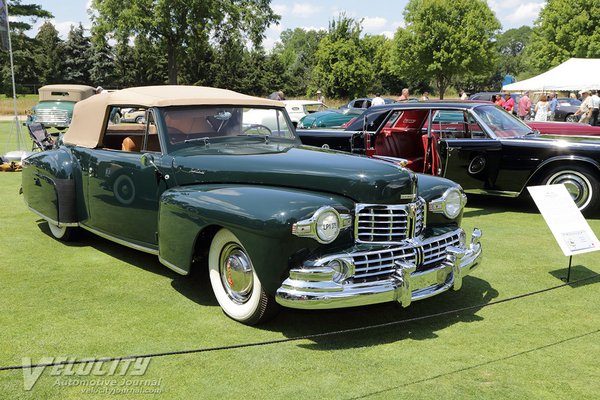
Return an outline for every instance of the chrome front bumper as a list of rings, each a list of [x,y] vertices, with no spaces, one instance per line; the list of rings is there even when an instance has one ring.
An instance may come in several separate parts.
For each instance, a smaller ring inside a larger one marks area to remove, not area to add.
[[[400,302],[405,308],[413,301],[424,299],[451,289],[458,290],[462,287],[462,279],[481,263],[482,255],[482,248],[480,243],[481,231],[474,229],[469,246],[448,246],[445,250],[445,258],[435,267],[422,271],[416,271],[416,265],[410,261],[398,260],[394,261],[394,271],[387,279],[356,283],[351,280],[339,282],[335,282],[336,271],[326,266],[294,269],[290,271],[290,276],[276,292],[276,301],[286,307],[304,309],[328,309],[358,306],[395,301]],[[352,263],[352,253],[338,256]]]

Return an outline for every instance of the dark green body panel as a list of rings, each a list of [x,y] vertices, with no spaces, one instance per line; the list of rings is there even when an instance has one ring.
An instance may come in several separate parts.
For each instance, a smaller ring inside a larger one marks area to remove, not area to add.
[[[416,189],[415,175],[406,170],[400,170],[396,165],[386,162],[329,150],[316,149],[303,146],[287,147],[274,152],[276,144],[263,147],[254,146],[254,154],[243,154],[234,150],[214,148],[205,151],[194,149],[173,153],[173,167],[177,184],[182,186],[199,183],[244,183],[313,190],[338,194],[362,203],[394,204],[406,202],[401,200],[401,195],[414,193]],[[270,146],[270,152],[265,148]],[[244,151],[249,151],[247,146]]]
[[[292,225],[297,221],[309,218],[319,208],[328,205],[332,206],[342,213],[351,213],[355,203],[344,197],[306,191],[272,187],[247,185],[193,185],[165,191],[160,199],[159,234],[160,257],[184,271],[189,271],[193,253],[189,250],[204,245],[208,247],[210,243],[196,243],[202,231],[209,227],[226,228],[236,235],[244,245],[252,260],[261,281],[265,287],[274,292],[279,286],[285,274],[294,261],[294,255],[303,254],[301,261],[318,250],[347,247],[353,244],[352,228],[348,228],[331,244],[324,246],[312,239],[296,237],[292,235]]]
[[[34,210],[52,220],[63,223],[77,223],[79,219],[76,204],[76,188],[80,179],[79,169],[68,151],[58,150],[34,154],[23,161],[22,185],[26,203]]]

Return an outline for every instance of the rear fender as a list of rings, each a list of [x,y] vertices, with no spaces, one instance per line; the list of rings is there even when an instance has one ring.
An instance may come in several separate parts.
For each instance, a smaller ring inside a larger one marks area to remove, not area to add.
[[[77,161],[63,147],[59,149],[36,153],[23,160],[22,184],[24,199],[30,209],[47,220],[60,224],[75,225],[79,222],[77,208],[77,181],[81,182]]]
[[[196,243],[200,240],[211,241],[213,236],[202,234],[207,230],[214,233],[218,228],[227,228],[239,239],[251,258],[255,269],[263,285],[269,292],[274,293],[286,276],[287,271],[294,262],[325,246],[337,247],[351,245],[353,241],[351,229],[344,230],[335,241],[328,245],[321,245],[315,239],[292,236],[292,227],[295,222],[310,218],[317,209],[329,205],[344,213],[351,213],[355,204],[350,200],[343,197],[301,190],[245,185],[234,186],[228,185],[193,185],[171,189],[164,192],[160,199],[159,218],[159,256],[162,263],[182,274],[186,274],[190,271],[193,259],[199,246],[208,248],[211,243]]]

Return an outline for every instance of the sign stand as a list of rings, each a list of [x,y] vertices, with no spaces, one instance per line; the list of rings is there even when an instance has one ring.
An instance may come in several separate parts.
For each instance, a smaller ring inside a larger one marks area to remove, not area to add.
[[[569,256],[569,263],[568,267],[567,276],[566,278],[562,278],[562,280],[568,283],[570,282],[571,267],[572,263],[572,256],[573,255]]]
[[[585,219],[576,205],[571,195],[563,184],[558,185],[553,185],[531,186],[527,188],[550,230],[564,255],[569,257],[567,276],[560,279],[569,283],[570,280],[573,255],[596,251],[600,251],[600,242]]]

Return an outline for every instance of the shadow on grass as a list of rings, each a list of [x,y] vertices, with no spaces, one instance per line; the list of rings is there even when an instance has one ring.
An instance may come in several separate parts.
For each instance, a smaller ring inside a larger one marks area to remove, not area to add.
[[[450,371],[412,381],[386,388],[349,399],[363,399],[375,396],[387,395],[392,397],[391,392],[410,386],[433,381],[437,379],[451,376],[457,374],[462,374],[463,372],[472,370],[526,355],[558,346],[580,339],[591,336],[596,335],[600,333],[600,329],[591,331],[559,340],[533,348],[514,353],[501,357],[483,362],[463,367]]]
[[[571,267],[570,282],[571,282],[590,277],[596,277],[577,283],[573,283],[569,285],[573,288],[575,288],[592,284],[596,284],[600,275],[584,266],[580,265],[576,265]],[[549,272],[552,276],[566,283],[566,278],[568,274],[568,266],[560,269],[557,269]],[[565,258],[565,265],[567,262]]]
[[[259,327],[260,328],[283,333],[288,338],[390,323],[422,317],[462,308],[487,304],[498,296],[498,292],[490,286],[488,282],[472,276],[464,277],[462,289],[458,292],[450,291],[428,299],[412,303],[410,307],[404,309],[397,303],[392,303],[334,310],[301,310],[285,309],[273,320]],[[468,323],[483,320],[476,313],[479,307],[462,312],[428,318],[417,321],[396,324],[389,326],[346,334],[311,339],[313,343],[299,345],[303,347],[319,350],[326,350],[362,347],[394,342],[405,339],[422,340],[437,338],[436,332],[456,323]]]
[[[519,212],[531,214],[540,213],[529,196],[523,196],[516,198],[482,195],[468,194],[468,208],[475,208],[475,210],[467,210],[464,214],[465,217],[471,217],[502,213],[505,212]]]
[[[207,268],[202,269],[200,268],[186,276],[181,275],[171,270],[160,263],[157,256],[129,248],[93,234],[83,229],[78,229],[76,239],[68,242],[61,242],[65,245],[71,247],[91,247],[114,258],[148,272],[154,274],[170,278],[172,287],[187,298],[198,304],[206,306],[219,306],[212,292],[208,278],[208,273]],[[39,229],[44,233],[52,237],[46,221],[41,219],[37,221]]]
[[[498,297],[498,293],[487,281],[471,276],[464,277],[462,289],[458,292],[450,291],[428,299],[412,303],[410,307],[404,309],[397,303],[393,303],[334,310],[308,310],[283,309],[274,319],[254,328],[280,333],[289,338],[388,323],[431,315],[462,308],[486,304]],[[170,278],[172,287],[185,297],[200,305],[219,307],[214,297],[208,276],[208,268],[197,268],[188,276],[179,275],[161,264],[156,256],[138,251],[102,238],[80,228],[76,240],[63,244],[74,247],[91,247],[116,259],[150,273]],[[322,350],[341,349],[368,346],[406,339],[422,340],[436,338],[436,332],[456,323],[475,322],[483,319],[475,314],[480,308],[470,310],[372,330],[367,330],[341,336],[332,336],[312,339],[313,343],[300,346]],[[52,236],[45,220],[38,220],[38,228],[47,235]]]

